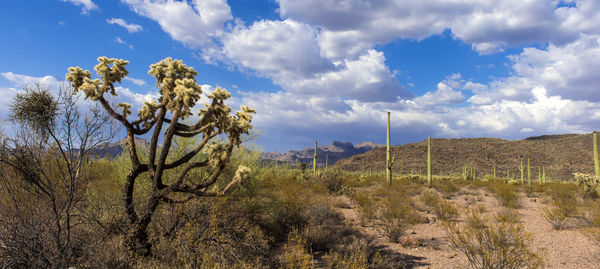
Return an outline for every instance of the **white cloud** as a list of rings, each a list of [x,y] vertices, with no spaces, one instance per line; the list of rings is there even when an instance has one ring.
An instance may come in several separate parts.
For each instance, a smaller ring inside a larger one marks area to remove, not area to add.
[[[107,23],[111,24],[115,24],[120,26],[124,28],[130,33],[135,33],[140,31],[143,29],[141,25],[131,23],[131,24],[128,23],[124,20],[120,18],[110,18],[112,19],[107,19]]]
[[[6,79],[11,82],[17,87],[35,87],[39,84],[40,88],[53,89],[58,88],[61,82],[52,76],[35,77],[26,75],[18,74],[11,72],[4,72],[0,74]]]
[[[145,85],[147,83],[144,80],[140,79],[133,78],[129,77],[125,77],[124,79],[131,82],[136,85],[141,86]]]
[[[437,85],[437,90],[434,92],[428,92],[422,96],[414,98],[413,102],[418,105],[430,109],[434,110],[457,104],[463,103],[465,100],[465,98],[461,92],[455,90],[447,84],[449,82],[439,82]]]
[[[549,95],[560,96],[567,99],[600,102],[600,95],[598,95],[598,87],[600,83],[600,35],[581,35],[579,39],[562,46],[550,45],[546,49],[526,48],[519,54],[510,57],[513,63],[512,67],[513,75],[506,78],[494,81],[488,86],[472,84],[468,86],[474,89],[475,96],[471,97],[470,102],[476,104],[488,104],[497,100],[505,99],[510,100],[528,100],[535,97],[531,90],[537,87],[542,87],[546,89]]]
[[[115,40],[116,43],[124,45],[128,47],[129,49],[133,50],[134,46],[121,39],[120,37],[116,37]]]
[[[82,14],[89,14],[89,12],[93,10],[98,9],[98,7],[93,1],[89,0],[61,0],[64,2],[69,2],[73,4],[78,6],[82,6]]]
[[[291,20],[279,21],[263,21],[254,22],[250,27],[238,27],[223,39],[223,55],[244,69],[249,69],[257,71],[263,76],[269,77],[277,83],[309,77],[333,69],[333,64],[319,55],[319,48],[315,38],[318,32],[308,25]]]
[[[280,84],[285,88],[297,93],[330,97],[345,98],[367,102],[378,101],[395,102],[400,97],[405,97],[409,95],[398,82],[394,74],[385,64],[385,57],[383,53],[373,50],[369,50],[355,60],[345,60],[340,64],[338,69],[322,73],[317,76],[302,79],[285,81]]]
[[[356,99],[364,101],[386,101],[393,102],[399,97],[407,95],[397,81],[394,74],[385,64],[385,58],[382,52],[369,50],[356,59],[333,62],[320,56],[319,46],[316,41],[317,31],[308,25],[287,19],[283,21],[257,21],[249,27],[238,27],[224,39],[223,44],[222,56],[238,66],[243,70],[253,70],[289,91],[299,94]]]
[[[231,11],[225,0],[193,0],[189,3],[185,1],[141,0],[121,0],[131,7],[133,11],[140,15],[147,17],[158,22],[162,29],[166,32],[170,34],[173,39],[181,42],[192,47],[210,46],[213,42],[212,39],[222,35],[225,22],[232,19]]]
[[[450,0],[423,0],[409,4],[399,1],[387,0],[372,2],[357,0],[335,1],[308,0],[304,1],[278,0],[280,7],[280,14],[284,17],[323,27],[319,40],[325,56],[335,59],[343,58],[349,55],[356,55],[376,44],[384,44],[399,38],[420,40],[429,36],[439,34],[449,28],[454,37],[472,45],[474,49],[483,54],[487,54],[501,51],[506,47],[515,47],[539,42],[543,44],[550,41],[556,44],[562,44],[573,41],[581,33],[600,33],[600,28],[594,27],[600,23],[600,4],[594,0],[578,0],[575,7],[558,6],[559,1],[537,0],[464,0],[460,1]]]

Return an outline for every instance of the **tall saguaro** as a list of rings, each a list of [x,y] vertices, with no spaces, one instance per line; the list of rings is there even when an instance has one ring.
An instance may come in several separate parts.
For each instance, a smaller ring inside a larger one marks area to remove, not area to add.
[[[315,140],[315,145],[313,159],[313,172],[315,179],[317,176],[316,164],[317,160],[317,140]]]
[[[428,143],[427,160],[427,174],[428,172],[427,178],[428,182],[428,186],[431,187],[432,174],[431,173],[431,139],[432,138],[428,137]]]
[[[596,132],[594,130],[593,135],[593,155],[594,159],[595,175],[597,178],[600,177],[600,164],[598,154],[598,149]]]
[[[527,162],[527,172],[528,184],[530,188],[531,186],[531,175],[530,164],[530,160],[528,157]]]
[[[386,178],[391,185],[392,181],[392,167],[394,162],[394,158],[390,156],[390,112],[387,112],[387,133],[386,162]]]

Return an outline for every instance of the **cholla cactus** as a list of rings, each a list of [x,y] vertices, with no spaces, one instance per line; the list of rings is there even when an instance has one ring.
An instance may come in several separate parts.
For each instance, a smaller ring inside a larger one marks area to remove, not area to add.
[[[573,175],[578,185],[583,185],[585,193],[590,193],[596,196],[600,196],[600,178],[590,174],[577,173],[573,173]]]
[[[115,105],[122,110],[117,112],[103,94],[109,92],[113,95],[117,95],[115,83],[119,83],[129,73],[125,67],[129,62],[124,60],[99,57],[95,70],[99,78],[93,79],[91,73],[78,67],[70,67],[66,77],[76,91],[83,91],[86,98],[99,102],[107,112],[124,126],[127,132],[128,152],[133,166],[125,181],[125,211],[132,226],[127,245],[137,253],[143,255],[149,254],[150,247],[146,230],[157,207],[164,202],[184,202],[194,197],[223,195],[235,185],[249,176],[250,172],[247,167],[239,167],[231,183],[219,191],[212,188],[230,158],[233,148],[241,144],[241,136],[249,133],[254,109],[244,106],[232,116],[232,109],[223,102],[231,96],[225,89],[217,88],[206,96],[212,100],[194,114],[193,109],[203,93],[202,87],[194,80],[197,73],[192,67],[188,67],[179,60],[168,58],[150,66],[149,74],[156,78],[155,86],[159,88],[160,98],[144,104],[138,112],[138,118],[130,121],[131,105],[126,103]],[[202,138],[194,148],[179,158],[171,162],[167,162],[167,157],[175,136],[184,137],[198,136]],[[141,211],[136,210],[133,197],[136,179],[146,171],[152,185],[151,194],[143,197],[149,197]],[[147,160],[141,160],[136,150],[135,137],[152,132]],[[191,182],[187,175],[190,170],[204,168],[209,171],[208,176]],[[166,184],[163,178],[164,171],[180,167],[178,174]],[[227,137],[227,141],[208,144],[209,140],[222,133]],[[171,192],[189,195],[185,200],[177,201],[170,197]],[[200,161],[193,159],[200,151],[206,151],[208,158]],[[197,120],[193,124],[181,123],[192,116],[196,116]],[[163,134],[163,147],[158,147],[159,137]]]

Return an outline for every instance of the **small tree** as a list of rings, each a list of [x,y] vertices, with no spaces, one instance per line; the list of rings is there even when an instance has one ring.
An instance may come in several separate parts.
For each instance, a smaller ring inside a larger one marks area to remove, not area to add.
[[[134,121],[129,120],[131,104],[121,103],[113,107],[104,96],[107,92],[117,95],[114,84],[119,83],[128,73],[126,66],[129,61],[99,57],[98,62],[94,69],[100,78],[91,80],[91,73],[78,67],[70,67],[66,78],[76,90],[84,91],[86,97],[99,102],[108,113],[125,127],[127,134],[127,149],[132,165],[131,169],[125,180],[124,193],[125,210],[131,226],[127,242],[128,247],[140,255],[149,255],[151,247],[148,238],[147,228],[155,211],[161,203],[181,203],[197,197],[221,196],[228,192],[238,182],[249,175],[249,169],[240,165],[232,181],[220,191],[212,188],[230,158],[233,148],[241,143],[241,136],[248,133],[251,128],[252,113],[256,111],[244,105],[234,116],[230,115],[232,109],[223,102],[231,96],[225,89],[217,88],[207,96],[211,101],[198,111],[194,124],[187,124],[182,121],[193,116],[192,109],[200,99],[202,92],[201,86],[196,83],[195,77],[197,73],[194,69],[185,65],[181,61],[168,58],[150,66],[149,74],[155,77],[160,96],[157,100],[146,102],[138,112],[138,116]],[[172,162],[168,162],[167,158],[175,136],[184,137],[200,136],[202,138],[196,147]],[[139,176],[145,172],[152,185],[149,196],[140,208],[135,208],[134,199],[134,187]],[[136,149],[136,136],[152,132],[147,160],[141,160]],[[205,168],[209,170],[206,177],[198,179],[189,177],[187,173],[196,168]],[[163,178],[164,171],[178,167],[182,168],[176,177],[167,179]],[[208,144],[210,139],[222,133],[227,137],[226,142],[214,142]],[[202,161],[193,161],[194,156],[206,149],[207,157]],[[161,133],[163,142],[162,147],[157,146]],[[183,194],[185,198],[177,200],[176,193]]]
[[[71,88],[62,87],[56,97],[46,89],[38,88],[26,88],[17,94],[10,108],[10,119],[16,128],[13,137],[3,139],[0,154],[0,228],[0,267],[33,268],[64,268],[77,264],[77,260],[84,255],[83,232],[79,227],[86,221],[78,214],[87,183],[90,179],[88,158],[91,151],[101,143],[109,141],[112,135],[112,127],[108,131],[106,126],[112,126],[112,119],[98,106],[91,106],[83,118],[78,108],[76,96]]]

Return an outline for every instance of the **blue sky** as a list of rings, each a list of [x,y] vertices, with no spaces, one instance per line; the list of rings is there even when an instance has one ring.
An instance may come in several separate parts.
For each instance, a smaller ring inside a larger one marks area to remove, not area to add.
[[[179,58],[199,72],[197,80],[208,91],[217,86],[232,92],[231,106],[249,105],[257,110],[254,125],[260,136],[256,142],[267,151],[310,147],[315,139],[321,144],[329,144],[332,140],[385,143],[385,111],[392,111],[392,144],[421,141],[428,137],[497,137],[515,139],[544,134],[591,132],[600,122],[600,2],[591,0],[552,1],[548,0],[422,0],[418,1],[312,0],[297,1],[291,0],[190,0],[186,1],[154,0],[101,1],[97,0],[41,0],[37,1],[0,1],[0,34],[4,37],[0,49],[0,117],[6,118],[10,100],[23,86],[39,83],[54,90],[62,82],[69,65],[92,70],[98,55],[129,60],[130,79],[121,84],[119,101],[125,100],[138,107],[146,100],[156,95],[153,79],[147,74],[148,66],[166,57]]]

